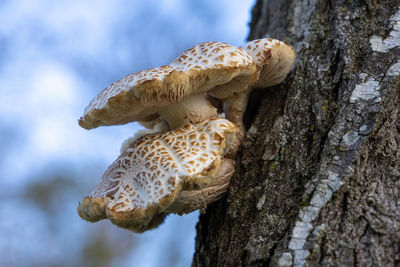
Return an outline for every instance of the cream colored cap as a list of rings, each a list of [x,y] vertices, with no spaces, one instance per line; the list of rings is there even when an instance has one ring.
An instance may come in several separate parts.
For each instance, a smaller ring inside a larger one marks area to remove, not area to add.
[[[249,54],[253,59],[257,67],[258,73],[258,78],[256,82],[253,86],[255,88],[263,88],[279,84],[284,80],[292,67],[296,57],[296,54],[292,46],[290,46],[279,40],[266,38],[251,41],[240,47]]]

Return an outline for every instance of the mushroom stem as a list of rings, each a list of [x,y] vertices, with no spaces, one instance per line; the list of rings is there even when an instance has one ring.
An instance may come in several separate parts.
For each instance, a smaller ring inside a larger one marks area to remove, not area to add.
[[[241,143],[244,138],[246,130],[243,121],[243,116],[246,109],[247,108],[248,98],[251,91],[250,88],[247,91],[240,93],[235,94],[224,101],[224,110],[227,119],[235,124],[239,127],[239,131],[231,138],[233,138],[227,152],[226,151],[225,157],[232,158],[236,158],[236,155]]]
[[[217,118],[217,109],[210,103],[205,94],[198,94],[194,95],[191,95],[185,98],[181,101],[177,103],[171,104],[167,106],[158,112],[159,115],[167,121],[171,129],[174,129],[180,126],[190,123],[196,123],[201,122],[207,119],[213,118]]]

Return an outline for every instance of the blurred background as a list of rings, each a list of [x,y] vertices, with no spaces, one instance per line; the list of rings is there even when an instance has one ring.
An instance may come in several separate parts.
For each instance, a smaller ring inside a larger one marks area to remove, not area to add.
[[[80,128],[77,123],[85,107],[96,94],[113,82],[132,72],[168,64],[180,53],[198,43],[206,41],[220,41],[239,46],[244,43],[248,33],[248,24],[254,0],[205,0],[187,1],[183,0],[145,1],[113,0],[106,1],[84,0],[0,0],[0,234],[0,266],[190,266],[195,244],[195,225],[198,219],[198,212],[183,216],[170,215],[159,228],[140,235],[116,227],[107,221],[90,224],[80,219],[76,211],[79,200],[90,192],[106,169],[118,156],[121,143],[141,128],[135,123],[120,126],[104,127],[88,131]]]

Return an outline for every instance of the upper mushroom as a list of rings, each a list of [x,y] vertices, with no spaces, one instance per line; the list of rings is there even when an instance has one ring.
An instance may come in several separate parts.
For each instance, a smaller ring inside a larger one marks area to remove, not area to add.
[[[206,93],[212,89],[216,91],[229,91],[228,95],[237,92],[246,90],[248,85],[254,82],[256,78],[256,68],[252,58],[241,49],[224,43],[214,42],[207,42],[195,46],[183,53],[169,65],[142,71],[128,75],[105,89],[95,98],[91,102],[85,110],[83,117],[78,122],[84,128],[89,129],[104,125],[111,125],[122,124],[133,121],[138,121],[144,123],[153,121],[161,117],[166,121],[171,129],[181,126],[187,123],[197,123],[209,118],[217,118],[217,108],[211,104]]]
[[[188,124],[175,130],[160,134],[147,135],[139,139],[129,146],[113,164],[107,170],[90,196],[83,199],[78,208],[78,213],[83,219],[94,222],[107,217],[115,224],[138,233],[153,227],[162,222],[161,215],[178,197],[182,190],[198,190],[204,188],[218,175],[222,175],[220,170],[221,162],[226,149],[237,128],[234,124],[224,119],[212,119],[196,124]],[[169,212],[182,213],[185,205],[179,206],[175,205]],[[223,170],[224,174],[230,171]]]

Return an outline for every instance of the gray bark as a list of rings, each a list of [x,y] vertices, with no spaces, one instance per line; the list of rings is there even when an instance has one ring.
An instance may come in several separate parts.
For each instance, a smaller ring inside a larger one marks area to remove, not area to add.
[[[400,17],[400,0],[373,1],[335,0],[328,1],[306,0],[258,0],[252,11],[251,32],[249,38],[274,37],[293,45],[297,53],[296,66],[282,85],[253,92],[245,118],[248,130],[237,159],[235,175],[232,179],[227,197],[209,206],[197,225],[196,250],[193,261],[194,266],[400,266]]]

